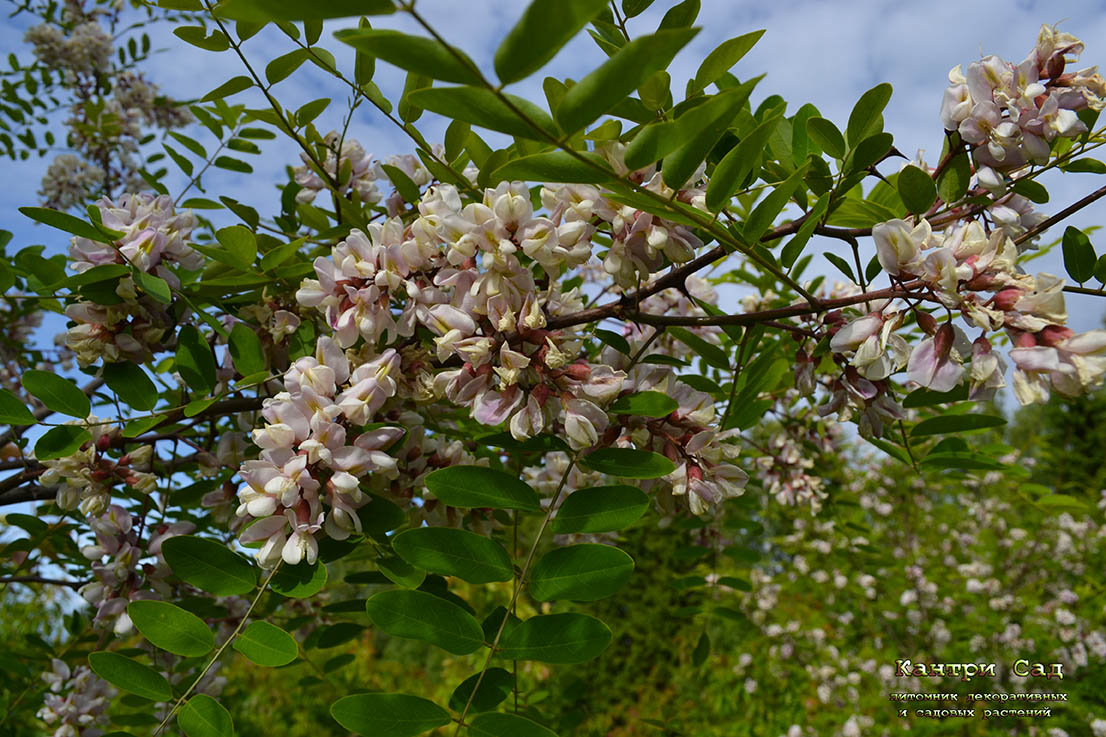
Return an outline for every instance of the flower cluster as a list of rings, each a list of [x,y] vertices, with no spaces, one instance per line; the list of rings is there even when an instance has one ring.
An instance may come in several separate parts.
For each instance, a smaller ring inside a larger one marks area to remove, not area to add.
[[[101,515],[90,520],[90,525],[96,536],[96,544],[82,547],[81,554],[90,561],[95,580],[80,588],[80,595],[97,609],[93,622],[101,626],[111,624],[116,635],[125,635],[134,629],[126,609],[130,601],[145,599],[158,599],[170,595],[170,588],[162,581],[171,573],[161,554],[161,546],[165,539],[178,535],[187,534],[196,528],[190,521],[163,524],[152,529],[149,541],[140,540],[141,526],[136,526],[133,517],[126,509],[113,504]],[[150,556],[156,556],[156,562],[141,563]]]
[[[238,517],[256,518],[239,536],[243,543],[265,541],[258,553],[259,562],[270,567],[282,559],[293,566],[303,560],[313,564],[319,552],[314,534],[323,529],[336,540],[362,531],[357,511],[370,499],[361,489],[361,477],[371,473],[384,477],[395,473],[396,461],[384,451],[404,433],[396,427],[366,427],[387,400],[395,394],[400,362],[394,349],[353,368],[339,344],[329,337],[319,338],[316,355],[298,359],[284,375],[284,391],[265,401],[262,412],[267,425],[253,432],[253,440],[262,450],[259,459],[244,462],[240,474],[246,484],[239,492]]]
[[[950,85],[945,92],[941,108],[941,120],[947,130],[959,132],[964,141],[976,146],[975,157],[978,163],[996,170],[1016,169],[1029,162],[1047,163],[1050,155],[1050,143],[1058,137],[1072,138],[1086,131],[1086,126],[1077,115],[1077,111],[1085,109],[1101,110],[1105,104],[1106,83],[1094,67],[1067,73],[1066,66],[1077,60],[1085,45],[1073,36],[1046,25],[1042,27],[1035,47],[1021,63],[1015,65],[992,55],[970,64],[964,72],[958,64],[949,74]]]
[[[335,131],[331,131],[324,139],[327,153],[322,172],[316,170],[315,165],[305,153],[300,154],[305,165],[293,169],[294,180],[301,188],[295,197],[299,203],[312,203],[320,191],[335,188],[341,195],[366,204],[375,204],[381,200],[382,196],[375,182],[379,174],[373,164],[372,155],[365,152],[360,143],[352,139],[344,139]]]
[[[148,471],[153,449],[148,445],[141,446],[116,460],[109,458],[105,452],[118,440],[118,431],[95,416],[90,416],[80,425],[86,425],[93,437],[73,454],[56,459],[49,459],[41,462],[45,469],[38,479],[45,487],[57,487],[57,505],[64,510],[79,509],[84,516],[93,517],[103,514],[110,504],[112,487],[118,483],[123,482],[138,492],[145,494],[152,492],[157,486],[157,477]]]
[[[103,264],[126,263],[141,271],[158,276],[173,288],[179,287],[180,279],[170,266],[195,271],[203,266],[203,256],[188,245],[196,220],[191,211],[177,213],[171,200],[167,195],[125,194],[116,201],[105,198],[97,203],[104,228],[123,234],[113,245],[81,237],[72,237],[69,251],[73,269],[79,273]],[[66,345],[73,350],[82,366],[91,364],[101,357],[110,362],[120,360],[145,361],[159,348],[172,323],[162,306],[150,297],[139,297],[132,277],[127,276],[120,280],[115,293],[123,299],[119,304],[105,305],[84,301],[75,302],[66,309],[66,315],[77,323],[66,335]]]
[[[93,737],[102,733],[99,727],[107,725],[106,708],[116,690],[92,672],[88,666],[82,665],[72,668],[62,660],[54,658],[52,662],[52,670],[41,675],[49,688],[37,716],[45,723],[53,728],[52,737]]]
[[[886,302],[874,304],[872,311],[837,328],[830,345],[836,353],[849,354],[848,365],[858,375],[853,384],[880,381],[905,365],[911,380],[936,391],[948,392],[969,375],[973,399],[986,399],[1004,385],[1005,361],[993,351],[988,332],[1004,329],[1015,347],[1009,354],[1016,367],[1014,392],[1022,404],[1047,400],[1050,387],[1066,395],[1075,396],[1101,383],[1106,373],[1106,330],[1093,330],[1077,336],[1065,324],[1067,316],[1062,289],[1063,280],[1046,273],[1026,274],[1017,269],[1018,247],[1000,228],[987,233],[979,222],[973,221],[936,234],[927,221],[894,220],[875,226],[873,234],[880,263],[887,272],[901,282],[918,280],[949,310],[959,310],[966,321],[983,332],[974,342],[950,322],[938,326],[932,317],[920,311],[914,313],[918,325],[929,336],[912,348],[894,331],[904,323],[903,315]]]

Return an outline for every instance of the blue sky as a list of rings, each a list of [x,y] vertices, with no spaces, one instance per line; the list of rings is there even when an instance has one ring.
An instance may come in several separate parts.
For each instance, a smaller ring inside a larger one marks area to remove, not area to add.
[[[949,68],[994,53],[1017,62],[1032,48],[1040,23],[1057,23],[1089,43],[1080,67],[1106,61],[1106,44],[1094,45],[1106,36],[1106,4],[1074,0],[1043,2],[909,2],[782,0],[768,3],[704,0],[698,24],[704,29],[672,64],[673,89],[679,91],[708,52],[725,39],[762,27],[768,32],[734,70],[741,79],[767,73],[754,96],[754,103],[771,93],[783,95],[792,111],[809,101],[842,126],[860,93],[881,81],[891,82],[896,91],[885,113],[886,129],[895,134],[898,149],[909,155],[922,148],[932,164],[940,153],[942,133],[937,113]],[[451,41],[488,69],[497,44],[525,7],[520,0],[419,0],[419,10]],[[195,98],[244,71],[232,53],[208,53],[179,42],[165,27],[151,31],[154,49],[162,49],[144,69],[149,77],[177,98]],[[264,216],[277,208],[275,185],[284,181],[283,167],[300,163],[290,141],[263,142],[264,156],[251,158],[256,173],[250,176],[219,171],[204,180],[209,192],[228,195],[257,207]],[[16,233],[8,252],[28,244],[45,242],[53,253],[66,245],[59,233],[28,225],[15,207],[35,203],[35,191],[50,157],[23,162],[4,162],[7,185],[0,193],[3,227]],[[319,97],[332,97],[333,103],[317,124],[322,132],[341,123],[346,95],[342,87],[308,64],[275,88],[276,97],[288,108]],[[581,35],[535,76],[510,88],[517,94],[542,101],[541,78],[548,75],[579,78],[605,57],[589,38]],[[357,112],[349,133],[378,156],[412,151],[407,138],[367,104]],[[1101,185],[1092,174],[1058,176],[1049,182],[1053,200],[1040,208],[1050,214]],[[295,47],[278,30],[268,29],[245,43],[248,57],[261,69],[266,61]],[[1099,326],[1106,304],[1095,298],[1068,295],[1073,327],[1082,331]],[[1,50],[27,56],[30,50],[20,42],[29,21],[19,15],[0,28]],[[631,34],[652,32],[672,0],[658,0],[649,11],[630,22]],[[375,79],[389,99],[398,99],[404,75],[380,62]],[[1071,221],[1081,227],[1106,223],[1106,204],[1090,207]],[[429,140],[441,140],[446,123],[427,114],[417,123]],[[406,16],[378,18],[377,26],[420,32]],[[1058,254],[1033,263],[1032,269],[1063,273]],[[231,98],[235,102],[259,108],[265,103],[256,89]],[[346,70],[352,68],[352,54],[332,39],[328,44]],[[327,24],[324,41],[334,30],[354,24],[341,20]],[[824,262],[820,268],[827,274],[836,273]],[[1060,237],[1059,227],[1045,237]]]

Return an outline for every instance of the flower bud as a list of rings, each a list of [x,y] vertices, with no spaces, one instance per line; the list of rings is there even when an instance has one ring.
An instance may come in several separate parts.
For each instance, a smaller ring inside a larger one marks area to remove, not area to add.
[[[916,320],[920,328],[928,335],[934,335],[937,330],[937,321],[932,315],[926,312],[920,310],[915,313]]]
[[[1036,334],[1037,344],[1054,347],[1059,343],[1074,335],[1074,331],[1067,327],[1052,325],[1048,325]]]
[[[1010,311],[1021,297],[1023,293],[1020,289],[1014,288],[1007,288],[998,292],[993,298],[992,303],[997,309],[1004,311]]]

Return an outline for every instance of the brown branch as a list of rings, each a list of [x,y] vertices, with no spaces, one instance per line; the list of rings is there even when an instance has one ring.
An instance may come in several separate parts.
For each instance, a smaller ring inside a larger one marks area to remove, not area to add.
[[[0,507],[23,503],[36,501],[51,500],[56,498],[56,492],[36,484],[28,484],[28,485],[0,496]]]
[[[46,578],[34,575],[22,575],[20,576],[0,577],[0,584],[16,583],[53,585],[67,587],[77,589],[89,583],[85,581],[72,581],[57,579]]]
[[[1030,239],[1079,210],[1084,208],[1106,195],[1106,185],[1081,199],[1035,226],[1017,238],[1013,241],[1018,245]]]
[[[794,305],[755,312],[713,316],[674,316],[637,312],[629,305],[618,302],[550,319],[548,325],[550,329],[564,328],[609,318],[620,318],[657,326],[699,326],[722,325],[745,325],[771,322],[779,319],[823,312],[872,300],[897,298],[909,296],[920,297],[911,290],[921,283],[916,281],[900,286],[833,299],[823,300],[816,304],[802,302]],[[931,299],[922,295],[920,299]]]

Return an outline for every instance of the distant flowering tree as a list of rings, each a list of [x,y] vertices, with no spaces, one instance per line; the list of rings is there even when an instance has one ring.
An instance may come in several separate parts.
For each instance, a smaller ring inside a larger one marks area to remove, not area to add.
[[[763,32],[731,38],[706,57],[676,103],[666,66],[697,33],[698,0],[671,7],[654,33],[631,37],[630,24],[651,2],[533,1],[495,52],[493,76],[442,37],[414,1],[165,0],[143,11],[173,21],[178,39],[226,58],[241,70],[186,109],[162,97],[128,62],[109,64],[121,6],[50,3],[27,36],[43,75],[73,98],[67,153],[51,164],[38,206],[21,212],[69,235],[68,258],[28,246],[0,266],[13,331],[44,309],[68,316],[65,353],[89,379],[82,386],[18,346],[0,403],[4,454],[0,506],[42,500],[36,515],[7,515],[31,536],[6,548],[3,581],[71,583],[95,610],[49,667],[42,717],[60,735],[93,735],[113,718],[111,688],[155,702],[145,715],[158,735],[174,720],[189,737],[231,733],[234,709],[220,704],[218,668],[234,651],[262,667],[288,666],[343,623],[321,625],[300,642],[289,633],[322,621],[330,565],[372,594],[357,606],[381,635],[418,640],[471,660],[472,673],[443,705],[414,693],[339,693],[330,712],[343,729],[365,735],[412,735],[449,725],[480,735],[553,734],[508,669],[519,662],[578,663],[598,657],[612,641],[608,625],[571,604],[608,598],[633,579],[634,560],[616,546],[617,532],[642,520],[700,528],[720,547],[738,545],[730,500],[744,498],[738,519],[802,510],[785,551],[832,530],[840,510],[809,456],[833,450],[844,422],[919,480],[952,469],[1019,475],[1008,449],[969,446],[953,434],[1003,425],[1001,416],[969,411],[1004,387],[1008,359],[1020,403],[1085,393],[1106,377],[1106,330],[1075,334],[1066,324],[1065,292],[1101,293],[1023,266],[1041,233],[1106,194],[1106,186],[1050,217],[1034,212],[1044,170],[1106,172],[1088,153],[1106,141],[1096,125],[1106,86],[1095,70],[1070,71],[1082,42],[1047,25],[1020,65],[990,57],[953,70],[940,112],[947,143],[936,168],[916,159],[893,171],[897,152],[881,118],[892,88],[882,83],[860,97],[843,131],[808,104],[791,113],[778,95],[750,105],[759,77],[743,82],[730,72]],[[249,174],[258,139],[288,137],[302,153],[267,216],[228,196],[188,198],[210,166]],[[587,26],[609,59],[578,81],[545,78],[543,105],[503,91],[537,71]],[[350,90],[349,110],[325,126],[329,98],[285,109],[275,87],[309,61]],[[409,135],[417,153],[378,161],[346,133],[351,118],[371,109]],[[405,13],[425,31],[418,36],[371,27],[367,17],[334,35],[357,52],[350,70],[319,44],[324,19]],[[1064,264],[1075,283],[1106,279],[1086,234],[1069,226],[1063,237]],[[189,180],[174,192],[141,155],[143,125],[168,131],[163,150]],[[815,235],[847,243],[852,260],[824,252],[848,282],[805,279]],[[287,35],[290,49],[255,69],[241,49],[270,22]],[[389,102],[371,79],[378,61],[408,72],[402,99]],[[429,144],[414,124],[425,111],[451,119],[443,144]],[[453,590],[462,583],[492,587],[497,606],[480,612]],[[719,304],[720,283],[751,287],[739,310]],[[754,575],[754,596],[771,596],[772,573]],[[204,127],[205,142],[173,130],[195,119]],[[874,717],[855,715],[842,734],[855,734]],[[226,102],[249,90],[262,108]],[[222,228],[193,210],[239,221]],[[929,597],[922,572],[910,584]],[[766,445],[758,431],[779,426]]]

